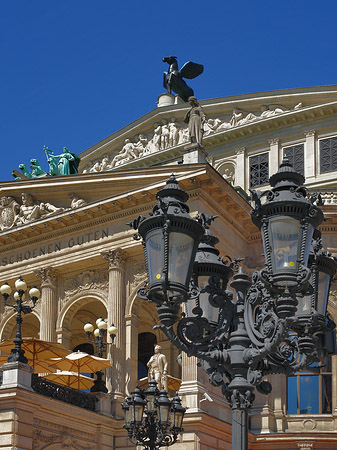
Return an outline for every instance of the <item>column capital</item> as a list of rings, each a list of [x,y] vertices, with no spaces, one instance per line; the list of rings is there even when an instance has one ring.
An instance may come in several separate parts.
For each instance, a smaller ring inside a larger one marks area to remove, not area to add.
[[[278,145],[278,144],[280,140],[279,138],[275,138],[268,140],[268,143],[271,145]]]
[[[237,149],[236,148],[235,153],[237,155],[244,154],[246,149],[245,147],[242,147]]]
[[[108,261],[109,267],[109,269],[119,269],[123,270],[124,269],[127,256],[127,253],[120,248],[116,248],[118,249],[101,252],[101,256]]]
[[[304,135],[307,137],[310,137],[315,136],[316,130],[314,129],[310,129],[312,130],[309,130],[305,132],[304,131]]]
[[[33,272],[41,279],[41,287],[51,287],[55,288],[56,286],[58,273],[57,270],[51,267],[45,267],[47,268],[38,269]]]

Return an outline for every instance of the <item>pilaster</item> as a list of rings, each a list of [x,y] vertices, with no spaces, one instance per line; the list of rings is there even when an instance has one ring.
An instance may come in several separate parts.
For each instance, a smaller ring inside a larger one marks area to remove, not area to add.
[[[268,141],[270,147],[269,156],[269,173],[270,175],[277,172],[279,168],[279,138],[275,138]]]
[[[40,334],[40,339],[47,341],[56,341],[56,331],[57,309],[57,271],[50,267],[37,270],[34,272],[41,280],[41,311]]]
[[[310,180],[308,179],[313,178],[316,176],[316,172],[315,149],[315,130],[310,130],[305,133],[306,140],[305,145],[305,152],[304,156],[305,166],[305,174],[306,180]]]
[[[246,179],[245,162],[245,151],[246,151],[245,147],[240,147],[242,148],[237,149],[235,153],[236,153],[236,166],[235,181],[235,185],[240,187],[245,190],[246,188],[246,184],[245,177]]]

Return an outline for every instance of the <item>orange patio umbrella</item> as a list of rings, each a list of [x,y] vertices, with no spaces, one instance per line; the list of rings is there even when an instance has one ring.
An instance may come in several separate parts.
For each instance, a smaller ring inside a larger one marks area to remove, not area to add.
[[[54,363],[50,367],[67,371],[76,372],[78,375],[78,385],[80,385],[79,377],[81,372],[88,373],[93,373],[112,366],[112,365],[109,359],[106,359],[87,354],[88,353],[78,351],[70,354],[62,358],[57,358],[53,359]]]
[[[23,342],[21,347],[25,353],[25,357],[30,361],[29,365],[30,365],[35,369],[36,361],[45,361],[54,358],[59,357],[63,357],[72,352],[65,348],[62,344],[55,342],[44,341],[36,338],[23,338]],[[0,343],[0,351],[9,354],[11,353],[11,351],[15,346],[13,339],[8,339]],[[48,369],[47,372],[51,372]]]
[[[53,373],[43,376],[45,377],[42,377],[48,380],[71,388],[82,389],[89,389],[93,386],[94,379],[74,372],[68,371],[63,371],[59,372]]]
[[[35,360],[34,363],[34,368],[33,366],[33,362],[32,360],[28,358],[28,365],[32,366],[34,370],[34,373],[50,373],[55,371],[55,369],[50,367],[50,363],[52,363],[52,361],[45,361]],[[0,366],[1,366],[6,363],[7,363],[7,358],[9,357],[5,355],[1,355],[0,358]]]

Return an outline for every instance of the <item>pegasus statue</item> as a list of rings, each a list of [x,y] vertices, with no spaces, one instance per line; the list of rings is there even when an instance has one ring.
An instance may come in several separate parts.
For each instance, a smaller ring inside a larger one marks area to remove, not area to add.
[[[198,76],[203,73],[204,67],[203,65],[197,64],[190,61],[186,62],[180,70],[178,69],[177,56],[169,56],[163,58],[163,62],[169,63],[169,68],[168,72],[164,72],[164,77],[163,84],[164,88],[168,90],[169,94],[172,91],[179,95],[185,102],[188,102],[188,98],[195,95],[193,89],[189,87],[183,79],[183,78],[192,79]]]

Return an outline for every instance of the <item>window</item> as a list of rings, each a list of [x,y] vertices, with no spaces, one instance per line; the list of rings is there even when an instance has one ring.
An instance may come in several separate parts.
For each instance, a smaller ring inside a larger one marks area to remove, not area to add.
[[[287,406],[287,414],[332,414],[332,386],[331,363],[331,358],[329,357],[328,362],[325,366],[321,366],[316,363],[312,365],[314,371],[304,371],[288,377],[288,390],[287,395],[288,399]]]
[[[337,171],[337,137],[325,139],[320,140],[320,173],[325,173],[335,171]]]
[[[289,161],[292,165],[295,170],[303,175],[304,175],[304,144],[299,144],[293,146],[287,147],[283,149],[283,157],[288,159]]]
[[[253,156],[249,158],[250,170],[250,187],[253,188],[258,186],[267,185],[269,182],[269,160],[268,153],[264,153],[259,155]]]

